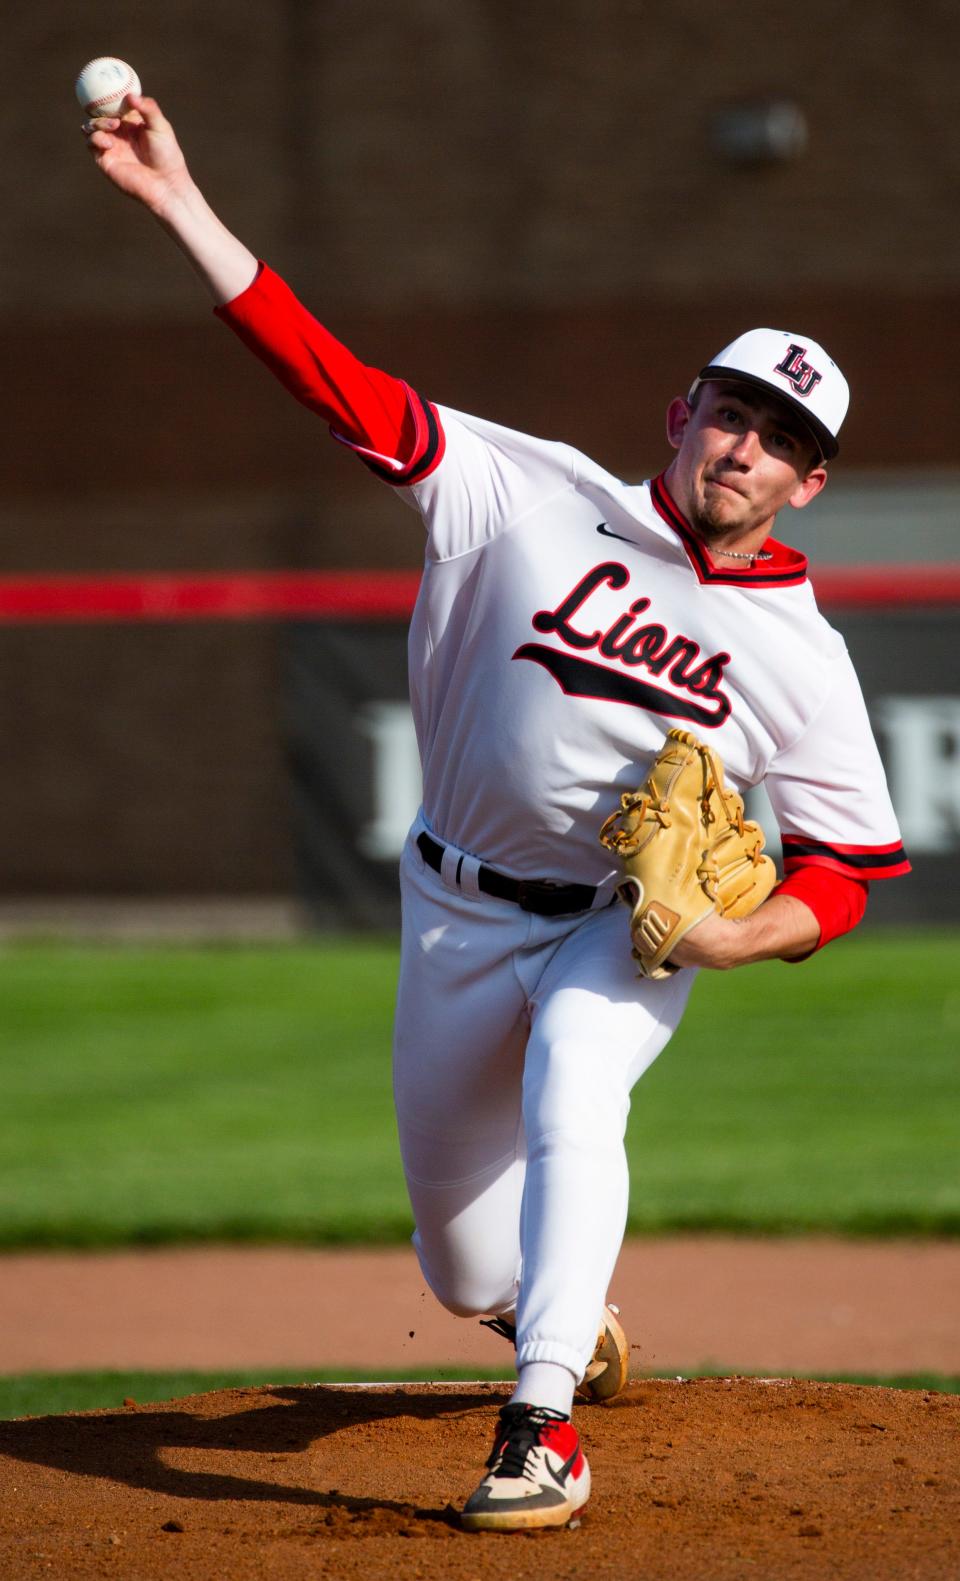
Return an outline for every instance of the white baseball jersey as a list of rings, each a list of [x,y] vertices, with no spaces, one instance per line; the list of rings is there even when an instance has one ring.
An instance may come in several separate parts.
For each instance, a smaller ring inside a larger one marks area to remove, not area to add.
[[[770,539],[771,559],[738,569],[717,568],[676,507],[662,480],[628,486],[574,449],[439,407],[446,448],[438,466],[404,492],[418,504],[428,528],[425,574],[410,632],[410,685],[424,771],[424,812],[435,834],[513,875],[598,884],[615,876],[596,832],[622,790],[636,786],[670,727],[688,728],[720,750],[730,784],[741,791],[764,780],[784,838],[785,866],[811,861],[858,878],[890,876],[908,867],[859,685],[843,641],[817,610],[803,555]],[[385,471],[398,463],[365,454]]]

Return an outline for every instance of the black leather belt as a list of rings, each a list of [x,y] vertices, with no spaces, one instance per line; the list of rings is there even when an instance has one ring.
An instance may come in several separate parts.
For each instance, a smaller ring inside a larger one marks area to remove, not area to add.
[[[496,898],[515,903],[523,910],[545,916],[555,916],[583,911],[592,907],[596,894],[595,887],[579,884],[562,884],[548,880],[515,880],[485,865],[480,865],[476,881],[480,890]],[[445,846],[422,831],[417,838],[417,844],[428,866],[441,873]]]

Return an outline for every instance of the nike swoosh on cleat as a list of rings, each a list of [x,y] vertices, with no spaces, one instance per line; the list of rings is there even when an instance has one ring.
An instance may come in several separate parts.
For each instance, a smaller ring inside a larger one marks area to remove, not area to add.
[[[551,1477],[563,1491],[566,1491],[566,1480],[573,1468],[580,1454],[579,1445],[557,1473],[551,1465],[547,1462],[546,1469]]]

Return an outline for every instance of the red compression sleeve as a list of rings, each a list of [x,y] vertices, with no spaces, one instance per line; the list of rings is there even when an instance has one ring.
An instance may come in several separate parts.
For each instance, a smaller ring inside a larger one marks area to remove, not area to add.
[[[312,316],[281,278],[263,263],[248,290],[214,311],[263,362],[297,400],[327,420],[335,436],[377,457],[400,463],[397,470],[385,473],[393,482],[414,482],[440,460],[436,414],[404,382],[361,362]]]
[[[853,929],[861,920],[865,911],[869,889],[868,881],[847,876],[823,867],[800,866],[779,885],[775,893],[791,895],[805,903],[814,914],[820,927],[820,939],[811,954],[823,947],[834,939]],[[796,960],[809,958],[805,956],[792,958]]]

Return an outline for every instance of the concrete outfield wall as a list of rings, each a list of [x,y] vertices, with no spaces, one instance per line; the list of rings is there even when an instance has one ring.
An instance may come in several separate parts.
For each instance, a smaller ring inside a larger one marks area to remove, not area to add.
[[[5,159],[0,184],[6,222],[0,258],[0,294],[5,312],[34,317],[190,316],[190,282],[148,240],[147,227],[84,176],[71,83],[83,60],[103,49],[129,58],[175,119],[198,175],[232,224],[282,264],[323,280],[329,301],[368,307],[415,302],[535,304],[635,297],[651,286],[682,293],[848,285],[873,290],[958,288],[960,244],[953,224],[960,132],[952,115],[960,18],[954,0],[875,0],[867,12],[852,0],[745,0],[734,12],[696,0],[531,0],[521,8],[506,0],[271,0],[254,8],[226,0],[167,0],[161,9],[104,0],[94,17],[64,0],[46,0],[43,8],[12,7],[5,37],[9,58],[23,62],[0,107]],[[732,103],[772,96],[796,101],[810,125],[808,153],[792,165],[739,169],[717,160],[707,140],[711,115]]]
[[[0,895],[53,895],[290,894],[295,886],[288,783],[284,756],[279,632],[269,625],[222,624],[0,628],[0,735],[6,744],[0,799]]]

